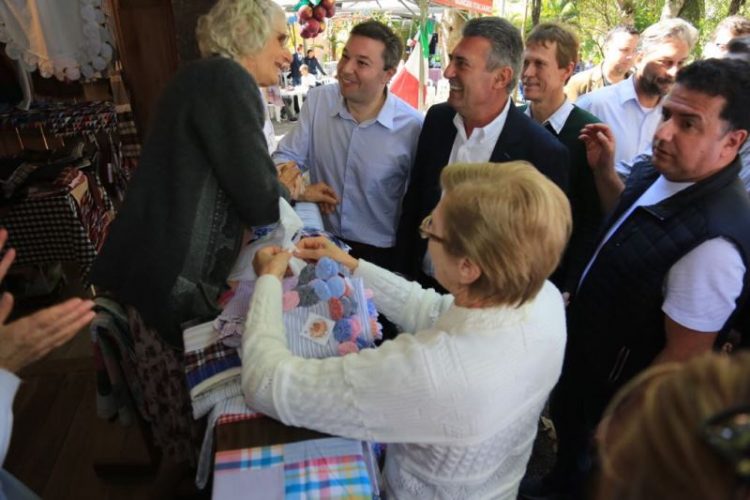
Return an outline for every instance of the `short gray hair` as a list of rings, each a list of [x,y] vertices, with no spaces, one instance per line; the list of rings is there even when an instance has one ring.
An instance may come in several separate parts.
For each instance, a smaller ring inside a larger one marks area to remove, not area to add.
[[[711,35],[711,39],[714,40],[721,29],[727,29],[731,34],[733,38],[750,34],[750,20],[740,15],[733,15],[722,20],[716,27]]]
[[[262,49],[270,35],[274,21],[280,17],[284,18],[284,10],[272,0],[219,0],[209,12],[199,18],[196,30],[196,37],[202,57],[218,54],[229,57],[235,60]]]
[[[471,19],[465,25],[462,32],[462,37],[481,37],[487,39],[491,45],[491,50],[486,63],[487,70],[493,70],[499,67],[507,66],[511,68],[512,72],[511,80],[507,88],[508,94],[512,92],[518,80],[522,61],[523,47],[523,41],[519,30],[504,18],[494,16]]]
[[[698,31],[691,23],[679,18],[673,18],[660,21],[650,26],[643,31],[640,37],[638,45],[638,52],[647,53],[651,51],[657,46],[675,39],[685,42],[688,46],[691,52],[694,47],[698,38]]]

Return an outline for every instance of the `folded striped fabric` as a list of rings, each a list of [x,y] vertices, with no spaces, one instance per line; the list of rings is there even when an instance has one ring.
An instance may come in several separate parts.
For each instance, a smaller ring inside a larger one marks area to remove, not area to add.
[[[216,499],[236,498],[259,499],[277,498],[292,499],[327,498],[372,499],[374,493],[368,468],[366,450],[359,441],[331,437],[305,441],[216,452],[213,491],[212,497]]]

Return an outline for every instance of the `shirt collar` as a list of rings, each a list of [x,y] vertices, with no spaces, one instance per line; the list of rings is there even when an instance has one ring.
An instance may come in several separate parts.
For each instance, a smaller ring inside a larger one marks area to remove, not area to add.
[[[388,129],[393,129],[394,125],[394,122],[397,112],[396,108],[397,104],[395,97],[385,88],[386,99],[377,116],[374,121],[376,121]],[[354,120],[353,117],[346,107],[345,100],[340,91],[339,84],[335,83],[339,92],[339,97],[335,106],[332,107],[331,112],[331,116],[340,116],[343,118]]]
[[[635,89],[635,80],[634,75],[623,81],[613,85],[616,90],[620,104],[623,104],[629,100],[633,100],[639,103]]]
[[[511,100],[508,96],[505,106],[499,115],[484,127],[478,128],[474,128],[470,137],[479,142],[483,142],[488,139],[496,141],[502,131],[506,121]],[[468,140],[466,133],[463,119],[459,113],[456,113],[453,119],[453,123],[456,128],[458,133],[464,141]]]
[[[567,120],[570,114],[574,110],[574,105],[566,98],[564,102],[542,125],[549,123],[557,135],[559,135]],[[524,112],[528,117],[533,119],[531,112],[531,102],[524,111]]]

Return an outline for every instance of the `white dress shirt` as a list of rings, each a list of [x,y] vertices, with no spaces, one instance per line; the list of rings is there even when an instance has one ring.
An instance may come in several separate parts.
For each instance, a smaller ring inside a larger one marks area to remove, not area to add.
[[[605,87],[581,96],[576,102],[577,106],[593,114],[601,120],[611,128],[616,140],[615,161],[616,170],[623,177],[628,177],[633,164],[633,159],[640,154],[651,154],[653,137],[657,127],[661,120],[662,106],[661,101],[653,108],[643,107],[638,100],[635,90],[635,81],[633,76],[616,84]]]

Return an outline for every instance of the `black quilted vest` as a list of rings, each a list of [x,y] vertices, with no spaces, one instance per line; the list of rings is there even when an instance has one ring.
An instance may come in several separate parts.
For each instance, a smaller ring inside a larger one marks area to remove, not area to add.
[[[747,269],[750,255],[750,199],[738,177],[740,163],[736,160],[732,165],[655,205],[638,207],[604,245],[568,309],[568,347],[566,355],[566,369],[571,369],[583,377],[589,389],[601,394],[611,394],[621,385],[648,366],[665,345],[664,316],[662,311],[664,279],[671,266],[691,250],[706,240],[720,236],[736,243]],[[626,188],[600,236],[599,242],[606,231],[640,196],[660,175],[648,161],[635,165]],[[737,303],[743,303],[747,293],[749,272],[745,272],[743,291]],[[734,319],[734,314],[721,331],[728,329]]]

